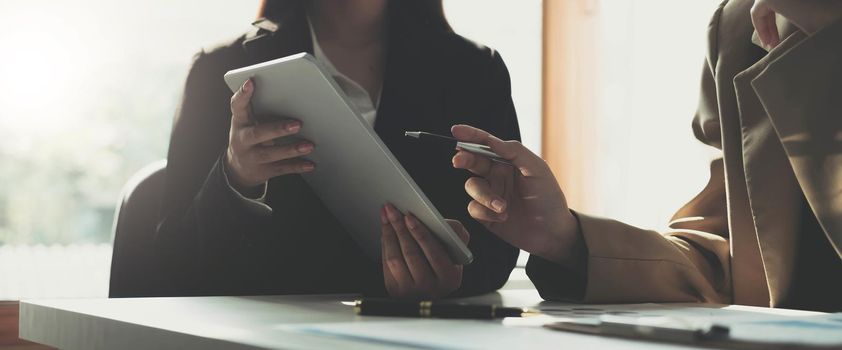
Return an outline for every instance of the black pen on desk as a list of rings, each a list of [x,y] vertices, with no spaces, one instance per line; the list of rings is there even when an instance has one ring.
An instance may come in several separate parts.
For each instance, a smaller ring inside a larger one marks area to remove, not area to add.
[[[405,136],[417,139],[422,142],[426,142],[450,145],[457,149],[487,157],[496,162],[512,165],[512,163],[495,153],[487,146],[479,144],[458,141],[457,139],[450,137],[426,132],[414,131],[406,131]]]
[[[510,317],[526,317],[540,314],[539,312],[528,309],[485,304],[468,304],[445,302],[421,301],[412,301],[382,298],[368,298],[355,301],[355,311],[357,315],[370,316],[413,317],[459,319],[492,319]]]

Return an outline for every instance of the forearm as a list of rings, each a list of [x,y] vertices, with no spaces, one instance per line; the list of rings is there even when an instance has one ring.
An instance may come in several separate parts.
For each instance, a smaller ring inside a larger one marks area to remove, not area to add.
[[[615,221],[578,214],[587,251],[584,271],[576,271],[565,266],[544,260],[532,259],[526,270],[544,298],[559,300],[577,300],[587,302],[728,302],[730,298],[730,288],[728,242],[723,238],[712,234],[679,232],[663,234],[653,231],[640,229]]]

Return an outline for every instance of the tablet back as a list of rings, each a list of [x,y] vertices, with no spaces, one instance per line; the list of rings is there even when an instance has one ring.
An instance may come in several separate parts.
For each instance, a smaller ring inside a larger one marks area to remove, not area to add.
[[[404,213],[411,212],[437,236],[455,262],[463,265],[471,262],[473,255],[365,120],[326,71],[310,54],[302,53],[230,71],[225,74],[225,80],[231,91],[236,91],[250,77],[254,79],[256,89],[251,101],[254,114],[290,117],[303,121],[300,136],[313,142],[317,146],[308,158],[316,163],[316,171],[302,175],[327,207],[371,258],[380,260],[381,235],[380,208],[386,203],[391,203]]]

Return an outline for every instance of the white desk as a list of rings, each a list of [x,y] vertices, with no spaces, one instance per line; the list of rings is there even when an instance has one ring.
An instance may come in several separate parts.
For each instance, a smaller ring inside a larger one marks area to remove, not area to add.
[[[341,302],[354,300],[354,296],[329,295],[323,296],[213,297],[61,300],[23,301],[20,305],[20,338],[64,349],[249,349],[262,348],[303,349],[376,349],[391,348],[464,349],[566,348],[573,349],[671,349],[688,347],[606,338],[547,330],[526,319],[509,319],[501,321],[409,319],[354,316],[353,307]],[[534,290],[506,290],[499,293],[466,299],[475,302],[496,302],[511,306],[535,306],[542,301]],[[312,330],[323,326],[360,327],[384,331],[399,339],[374,341],[370,338],[344,336]],[[741,313],[778,313],[784,315],[806,315],[813,314],[790,310],[772,311],[768,309],[729,306]],[[540,307],[563,308],[571,305],[543,302]]]

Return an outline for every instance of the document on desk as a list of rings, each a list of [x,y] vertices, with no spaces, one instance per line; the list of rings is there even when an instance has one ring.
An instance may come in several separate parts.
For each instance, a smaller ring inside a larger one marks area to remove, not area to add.
[[[555,331],[541,326],[558,322],[577,322],[596,324],[604,314],[628,317],[670,317],[685,323],[712,323],[730,328],[730,339],[747,344],[767,344],[771,348],[780,348],[793,345],[808,347],[842,347],[842,314],[826,314],[785,310],[749,308],[738,306],[721,306],[717,307],[691,304],[646,304],[624,305],[569,305],[549,303],[538,307],[545,315],[522,318],[508,318],[502,321],[505,327],[499,328],[500,321],[415,319],[376,317],[362,317],[359,322],[347,323],[329,323],[287,326],[284,330],[421,349],[457,349],[518,348],[527,345],[536,348],[558,345],[561,340],[568,346],[581,347],[590,346],[592,341],[598,341],[604,349],[607,342],[622,341],[616,338],[608,338]],[[641,342],[622,342],[623,348],[636,347],[647,349],[670,345],[665,343]],[[523,339],[529,339],[529,344],[524,344]]]
[[[558,349],[560,344],[569,349],[638,349],[643,350],[674,349],[667,346],[660,347],[660,343],[630,342],[619,339],[592,337],[576,334],[566,334],[536,327],[500,327],[500,321],[482,320],[390,319],[383,317],[384,321],[343,323],[328,323],[283,327],[283,331],[293,331],[320,336],[332,337],[400,348],[439,350],[461,350],[514,349]]]
[[[737,305],[717,307],[689,304],[641,304],[625,306],[616,310],[611,307],[593,308],[602,312],[593,312],[594,317],[575,318],[562,323],[596,326],[601,322],[611,318],[618,319],[639,320],[628,329],[618,329],[616,323],[612,322],[611,327],[615,332],[628,334],[630,329],[648,319],[657,319],[659,323],[670,319],[673,323],[672,327],[701,330],[715,326],[727,330],[727,338],[716,340],[723,344],[746,345],[764,345],[769,348],[811,347],[822,348],[842,348],[842,313],[828,314],[791,310],[746,308]],[[650,333],[648,338],[657,340],[657,337],[651,337],[652,328],[643,331]]]
[[[782,318],[736,323],[730,325],[731,331],[731,339],[738,341],[760,344],[824,347],[842,348],[842,313],[836,313],[796,318]]]

